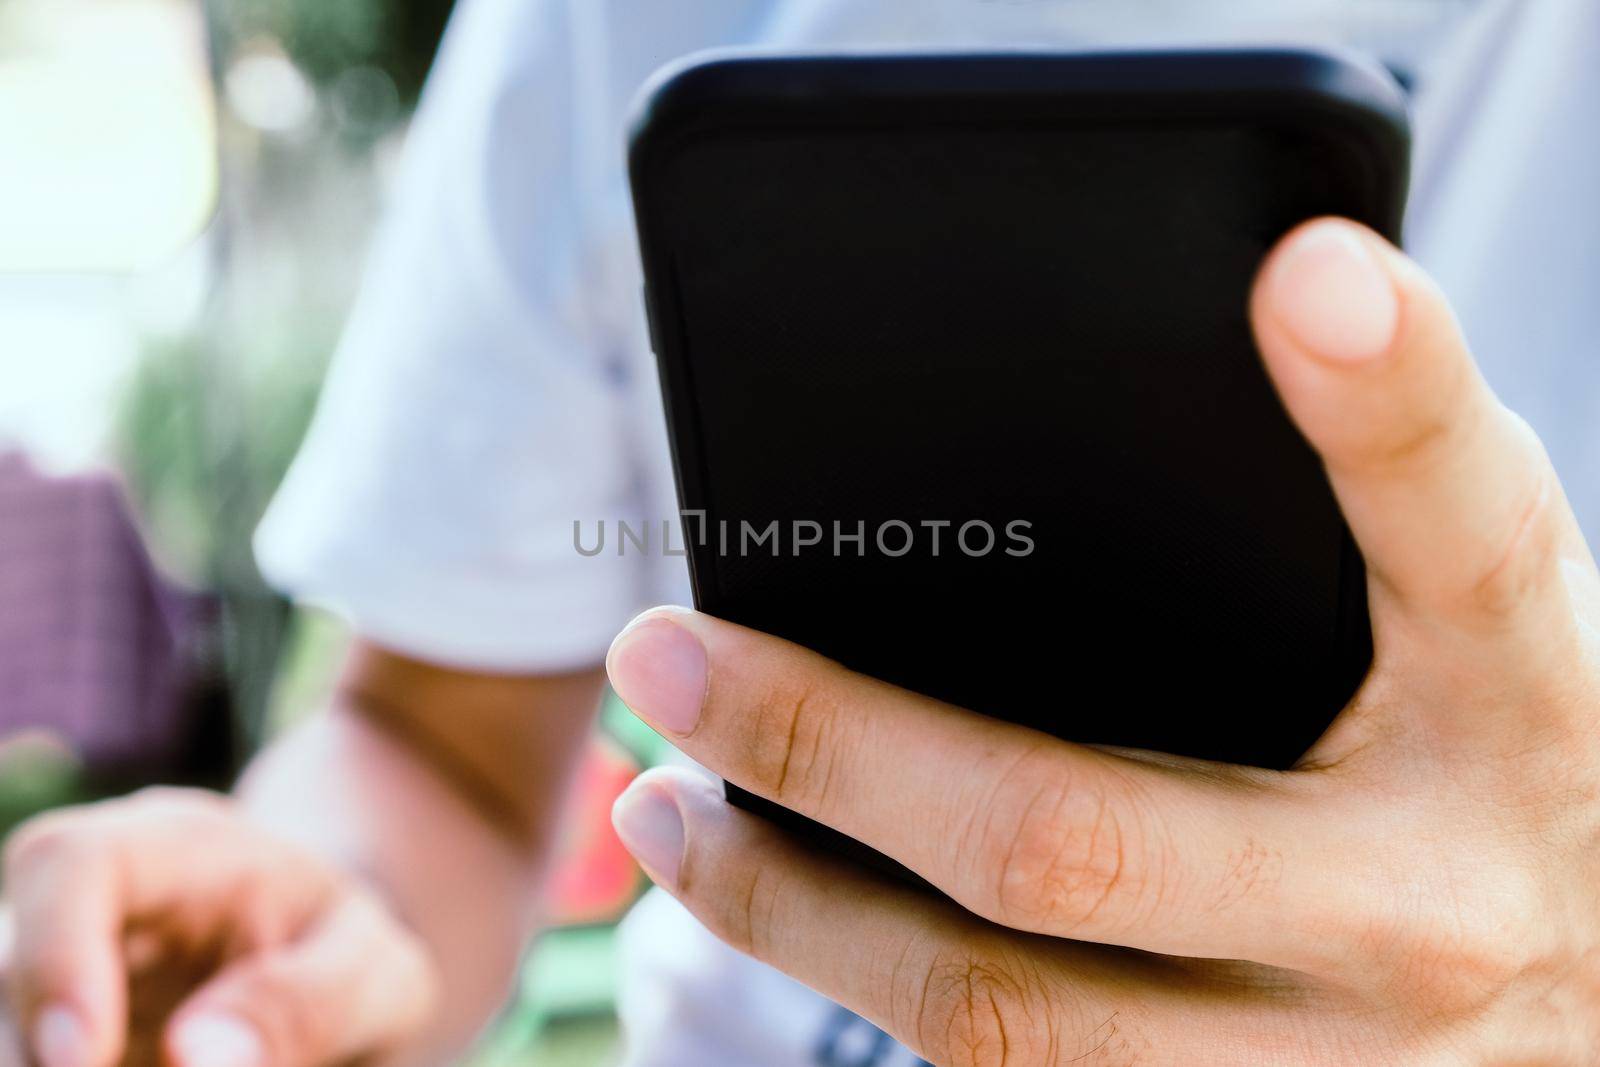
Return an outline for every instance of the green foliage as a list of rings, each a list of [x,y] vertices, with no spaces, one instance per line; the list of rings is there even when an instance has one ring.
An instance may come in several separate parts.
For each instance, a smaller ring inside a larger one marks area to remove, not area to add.
[[[281,42],[293,61],[321,86],[329,85],[344,71],[363,66],[375,67],[388,74],[400,91],[402,102],[413,102],[420,90],[454,0],[210,0],[209,12],[220,55],[227,56],[243,42],[265,34]]]
[[[117,431],[118,453],[136,502],[168,568],[220,597],[223,613],[222,660],[239,718],[235,734],[242,748],[234,756],[242,760],[264,739],[272,681],[289,619],[288,605],[265,585],[255,567],[251,549],[252,534],[294,454],[312,412],[322,365],[335,333],[332,322],[306,321],[302,310],[299,330],[257,332],[251,345],[224,331],[195,333],[150,344],[123,401]]]
[[[151,342],[122,402],[118,431],[119,451],[137,500],[175,569],[192,580],[223,590],[258,588],[258,579],[249,558],[249,538],[299,444],[314,404],[321,361],[307,368],[307,353],[327,353],[334,333],[331,324],[305,327],[300,335],[258,336],[257,343],[268,353],[226,352],[222,341],[199,333]],[[270,372],[251,375],[244,372],[252,364]]]
[[[24,737],[0,743],[0,842],[13,827],[34,815],[50,808],[84,799],[88,795],[82,786],[78,764],[64,749],[42,739]]]

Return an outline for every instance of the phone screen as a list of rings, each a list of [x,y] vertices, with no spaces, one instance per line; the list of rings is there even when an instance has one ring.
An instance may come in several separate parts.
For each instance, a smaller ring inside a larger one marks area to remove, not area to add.
[[[928,110],[702,126],[654,153],[638,202],[652,233],[651,275],[691,562],[701,609],[795,641],[894,684],[1077,741],[1151,748],[1234,762],[1286,767],[1315,740],[1352,694],[1371,658],[1361,566],[1317,458],[1286,417],[1258,360],[1246,314],[1251,279],[1271,244],[1297,222],[1325,213],[1374,220],[1393,210],[1382,170],[1335,125],[1233,114],[1006,119]]]

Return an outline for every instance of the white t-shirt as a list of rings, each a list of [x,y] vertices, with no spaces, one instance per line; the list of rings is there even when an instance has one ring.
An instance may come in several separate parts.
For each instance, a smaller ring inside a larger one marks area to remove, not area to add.
[[[1335,40],[1371,47],[1417,74],[1418,163],[1408,242],[1453,298],[1491,383],[1542,432],[1589,536],[1600,539],[1600,10],[1594,0],[1037,0],[462,0],[415,123],[392,206],[307,442],[257,536],[259,562],[279,588],[342,613],[368,638],[433,661],[493,671],[538,672],[598,663],[614,633],[638,608],[689,599],[682,559],[657,552],[584,556],[574,545],[574,523],[659,522],[676,515],[662,413],[644,327],[624,163],[625,123],[638,86],[663,62],[711,45],[1101,44]],[[918,1060],[858,1019],[717,943],[665,895],[652,894],[626,923],[622,1005],[634,1066],[903,1067]]]

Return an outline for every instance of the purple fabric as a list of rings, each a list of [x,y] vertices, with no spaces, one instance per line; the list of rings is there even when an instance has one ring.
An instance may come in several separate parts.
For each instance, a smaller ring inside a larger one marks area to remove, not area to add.
[[[180,694],[191,662],[200,602],[159,577],[144,547],[119,485],[109,474],[60,478],[41,475],[19,455],[0,455],[0,740],[19,731],[42,728],[62,737],[91,768],[105,769],[162,762],[178,750],[187,732]]]

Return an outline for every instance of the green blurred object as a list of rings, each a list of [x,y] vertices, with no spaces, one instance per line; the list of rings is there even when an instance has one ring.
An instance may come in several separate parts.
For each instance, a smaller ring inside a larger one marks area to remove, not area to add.
[[[557,1018],[608,1012],[611,1008],[617,966],[615,927],[601,926],[552,931],[543,938],[530,955],[522,976],[522,998],[548,1017]]]
[[[616,928],[607,926],[572,928],[548,932],[527,955],[514,999],[468,1061],[468,1067],[598,1067],[615,1062],[620,1051],[620,1035],[614,1011],[614,992],[616,981]]]
[[[604,1016],[553,1023],[539,1039],[525,1062],[530,1067],[601,1067],[618,1062],[620,1054],[620,1037],[615,1021]]]
[[[413,104],[420,92],[453,5],[453,0],[213,0],[208,0],[213,34],[219,46],[219,54],[228,55],[253,38],[270,37],[281,42],[294,63],[322,87],[332,86],[346,71],[370,66],[392,78],[403,105]]]
[[[291,611],[286,601],[266,586],[255,566],[251,544],[253,532],[291,460],[313,410],[322,365],[336,335],[336,320],[303,307],[286,328],[255,328],[245,343],[238,334],[201,332],[151,341],[123,398],[117,432],[117,452],[141,514],[168,569],[218,596],[222,609],[221,656],[240,721],[234,733],[241,745],[233,760],[240,764],[266,740],[268,698]]]
[[[602,728],[632,754],[641,766],[648,768],[662,763],[674,749],[667,741],[631,712],[616,694],[608,689],[600,718]]]
[[[0,743],[0,841],[16,826],[34,815],[54,807],[89,799],[88,791],[83,783],[79,764],[64,746],[43,735],[24,735]]]

